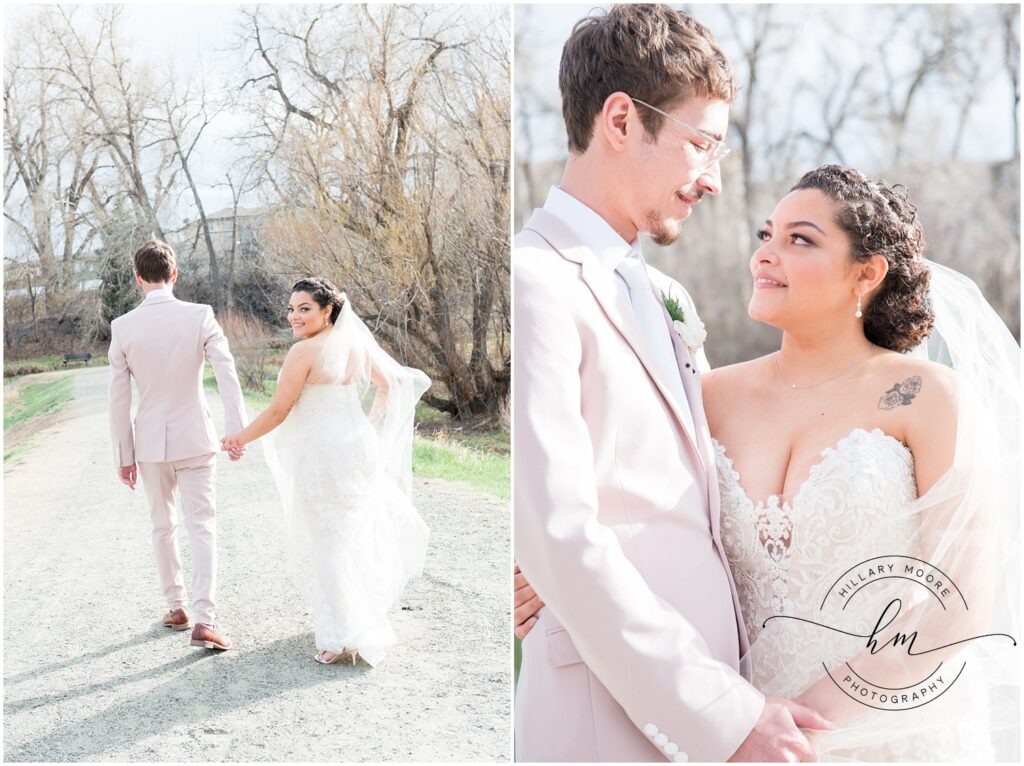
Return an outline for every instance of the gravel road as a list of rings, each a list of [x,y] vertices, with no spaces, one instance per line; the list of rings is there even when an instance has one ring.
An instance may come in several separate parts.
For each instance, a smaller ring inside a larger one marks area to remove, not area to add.
[[[509,504],[461,485],[437,480],[416,480],[415,502],[432,531],[424,576],[412,582],[392,614],[399,643],[379,667],[321,666],[313,662],[312,609],[284,571],[285,551],[275,492],[258,444],[238,463],[218,457],[219,621],[237,648],[222,654],[189,647],[188,636],[159,625],[165,606],[158,588],[145,495],[120,485],[115,478],[106,415],[106,367],[73,371],[76,398],[55,422],[38,433],[35,446],[4,468],[4,754],[7,761],[504,761],[511,758],[510,527]],[[208,392],[217,426],[222,427],[220,400]],[[181,544],[189,583],[188,543],[183,523]]]

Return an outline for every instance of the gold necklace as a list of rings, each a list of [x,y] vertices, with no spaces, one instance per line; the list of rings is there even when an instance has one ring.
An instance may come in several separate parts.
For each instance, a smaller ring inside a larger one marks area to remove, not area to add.
[[[833,376],[819,382],[807,385],[799,385],[790,383],[782,372],[779,362],[781,351],[775,356],[775,367],[780,377],[787,386],[792,389],[806,389],[815,387],[834,380],[854,371],[864,364],[871,357],[871,350],[854,365]]]

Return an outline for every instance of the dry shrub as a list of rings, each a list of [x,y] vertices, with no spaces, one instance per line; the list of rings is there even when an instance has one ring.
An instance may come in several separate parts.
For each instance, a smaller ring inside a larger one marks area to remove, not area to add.
[[[237,312],[227,311],[220,318],[220,324],[228,340],[236,361],[236,366],[243,388],[263,394],[267,393],[266,382],[266,371],[269,352],[275,340],[275,332],[258,320]]]

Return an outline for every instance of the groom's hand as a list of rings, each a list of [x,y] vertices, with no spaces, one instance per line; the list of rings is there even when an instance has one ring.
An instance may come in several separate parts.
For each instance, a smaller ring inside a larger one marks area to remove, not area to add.
[[[117,474],[120,481],[134,491],[137,478],[137,467],[135,463],[128,466],[120,466],[117,470]]]
[[[237,437],[230,435],[222,438],[221,443],[221,447],[223,451],[227,451],[231,460],[236,462],[240,460],[245,451],[245,446]]]
[[[767,697],[762,714],[748,736],[729,760],[729,762],[813,762],[817,760],[816,753],[807,738],[799,729],[832,730],[832,725],[815,711],[784,698]]]
[[[536,614],[544,605],[521,572],[520,568],[517,564],[514,569],[514,599],[515,635],[521,639],[525,637],[539,620]]]

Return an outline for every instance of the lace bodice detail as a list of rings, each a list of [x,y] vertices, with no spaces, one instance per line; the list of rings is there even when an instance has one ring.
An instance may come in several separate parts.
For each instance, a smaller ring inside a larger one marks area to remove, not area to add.
[[[773,495],[756,503],[750,500],[723,445],[714,442],[722,508],[721,537],[738,589],[749,639],[752,643],[758,639],[763,621],[772,614],[797,614],[815,609],[824,593],[820,578],[834,572],[837,559],[854,563],[894,547],[909,552],[914,544],[912,529],[900,529],[902,540],[892,539],[892,524],[876,522],[917,497],[912,455],[905,445],[878,429],[868,431],[858,428],[824,452],[790,502]],[[878,540],[877,531],[885,529],[885,540]]]
[[[823,662],[834,668],[863,646],[862,639],[846,639],[799,620],[775,620],[763,626],[768,617],[784,614],[813,620],[841,562],[856,563],[881,554],[914,554],[918,549],[916,521],[899,511],[917,498],[913,455],[903,443],[879,430],[856,429],[822,454],[790,502],[773,495],[756,503],[749,498],[724,446],[714,441],[721,502],[721,538],[735,582],[749,641],[753,685],[767,695],[794,698],[823,676]],[[936,704],[898,713],[868,711],[838,732],[814,737],[821,760],[954,760],[965,753],[984,760],[989,750],[980,724],[959,712],[965,708],[979,709],[977,682],[962,678],[959,702],[950,695],[947,706]],[[904,738],[872,737],[877,716],[902,715],[901,722],[927,718],[926,725],[915,724],[915,733]],[[865,615],[855,621],[856,632],[866,634],[875,623]],[[852,748],[841,744],[857,742]]]

